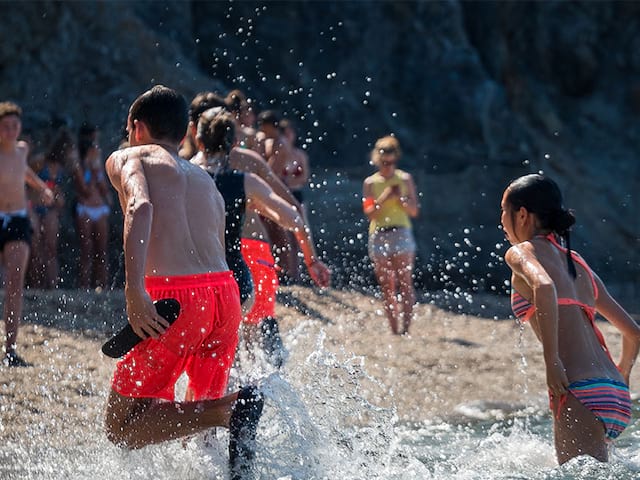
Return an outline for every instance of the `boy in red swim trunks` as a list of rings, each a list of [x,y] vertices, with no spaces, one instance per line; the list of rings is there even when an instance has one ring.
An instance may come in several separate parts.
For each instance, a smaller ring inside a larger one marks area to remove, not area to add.
[[[130,109],[127,124],[130,147],[113,153],[106,162],[108,176],[118,195],[124,216],[125,295],[129,322],[135,333],[144,340],[133,348],[117,365],[106,409],[105,426],[108,438],[117,445],[131,449],[182,437],[217,426],[230,427],[230,467],[232,478],[253,478],[253,444],[258,421],[262,408],[262,398],[257,389],[250,387],[223,397],[236,346],[241,315],[238,288],[225,260],[224,243],[225,214],[223,201],[208,173],[178,157],[178,148],[187,126],[187,108],[185,100],[177,92],[162,86],[157,86],[137,97]],[[154,310],[153,299],[175,297],[181,304],[180,316],[171,326]],[[183,372],[188,373],[193,402],[173,402],[175,382]]]

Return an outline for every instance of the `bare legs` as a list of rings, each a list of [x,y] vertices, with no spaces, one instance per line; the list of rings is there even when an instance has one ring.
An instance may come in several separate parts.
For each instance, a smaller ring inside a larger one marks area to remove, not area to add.
[[[81,265],[85,265],[89,268],[81,268],[79,272],[79,280],[81,288],[86,288],[97,287],[104,288],[107,284],[108,269],[107,265],[108,217],[106,215],[95,221],[93,221],[84,216],[79,216],[77,223],[80,247]]]
[[[44,278],[43,287],[47,289],[56,288],[58,283],[59,266],[58,263],[58,250],[59,218],[58,212],[54,210],[49,210],[41,221],[41,230],[42,234],[41,241],[42,257],[44,272]]]
[[[293,233],[286,230],[276,223],[269,219],[264,219],[264,224],[267,229],[269,238],[275,248],[275,252],[274,257],[276,257],[277,262],[286,278],[281,278],[281,280],[296,282],[300,280],[298,252],[298,247],[297,242]]]
[[[59,280],[59,270],[58,247],[60,221],[59,210],[55,208],[48,208],[45,213],[37,213],[35,212],[30,215],[31,224],[33,231],[30,242],[30,253],[31,255],[27,280],[27,284],[33,288],[53,289],[57,288]]]
[[[602,462],[608,461],[608,452],[605,437],[604,427],[601,421],[597,419],[593,413],[569,393],[565,403],[558,418],[554,418],[554,435],[555,445],[558,462],[562,464],[577,456],[584,455],[589,455]],[[554,406],[554,413],[558,410]]]
[[[392,260],[394,270],[396,271],[398,276],[400,297],[402,305],[402,317],[403,321],[402,326],[402,333],[408,333],[411,322],[413,318],[413,311],[415,303],[415,291],[413,281],[413,271],[415,256],[413,253],[407,253],[394,256]]]
[[[241,342],[244,346],[248,356],[249,361],[255,362],[255,349],[260,347],[261,333],[259,323],[255,324],[243,322],[240,329],[240,335],[242,335],[243,342]]]
[[[22,316],[23,304],[23,291],[25,275],[29,257],[29,245],[21,241],[14,241],[6,244],[3,252],[3,256],[5,269],[5,290],[4,313],[3,317],[5,324],[5,355],[15,355],[18,332]]]
[[[41,217],[33,211],[30,217],[33,231],[30,243],[30,258],[26,280],[26,284],[30,287],[40,289],[44,287],[44,263],[42,241],[43,237],[41,223]]]
[[[237,393],[219,399],[213,400],[178,402],[166,402],[145,398],[132,398],[123,396],[112,390],[108,400],[105,415],[105,428],[108,439],[119,446],[131,449],[138,449],[148,445],[185,437],[215,427],[228,427],[234,404],[237,398]]]
[[[105,288],[108,282],[108,259],[107,255],[108,233],[108,217],[107,214],[94,223],[94,245],[95,249],[93,255],[94,279],[96,287]]]
[[[377,280],[381,288],[385,312],[393,334],[408,334],[413,315],[413,310],[415,302],[415,292],[413,284],[413,270],[415,258],[414,253],[405,253],[386,257],[381,257],[374,259],[374,268]]]
[[[380,286],[383,299],[384,309],[391,329],[393,334],[399,334],[398,321],[398,304],[396,294],[396,275],[392,268],[392,264],[390,260],[385,257],[374,260],[374,268],[377,280]]]

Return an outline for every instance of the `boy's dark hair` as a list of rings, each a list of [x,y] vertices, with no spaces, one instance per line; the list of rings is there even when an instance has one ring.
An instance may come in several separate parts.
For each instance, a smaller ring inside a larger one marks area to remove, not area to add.
[[[267,125],[271,125],[278,128],[280,123],[281,119],[280,115],[276,112],[272,110],[266,110],[261,112],[258,116],[257,120],[258,126]]]
[[[21,118],[22,116],[22,109],[18,105],[14,103],[9,101],[0,102],[0,119],[6,116],[11,115],[15,115]]]
[[[173,89],[161,85],[157,85],[139,96],[132,104],[129,113],[132,121],[136,120],[143,121],[146,125],[151,136],[157,139],[166,139],[177,143],[181,142],[185,135],[188,123],[187,106],[185,98]]]
[[[241,90],[235,89],[228,93],[225,100],[228,108],[232,113],[237,114],[241,113],[241,111],[249,106],[249,103],[244,93]]]
[[[226,108],[225,99],[216,93],[212,92],[201,92],[196,95],[192,101],[189,108],[189,121],[190,121],[197,125],[200,115],[211,108],[221,107]]]

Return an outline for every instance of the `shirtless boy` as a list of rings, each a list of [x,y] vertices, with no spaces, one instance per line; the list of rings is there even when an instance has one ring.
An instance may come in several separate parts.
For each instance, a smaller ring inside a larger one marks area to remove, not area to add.
[[[27,164],[27,159],[29,148],[25,142],[18,141],[21,131],[21,107],[11,102],[0,102],[0,193],[0,255],[5,272],[5,297],[4,301],[5,347],[3,362],[4,366],[30,366],[27,362],[16,353],[17,336],[23,308],[23,290],[25,273],[28,263],[32,230],[29,218],[25,183],[41,193],[44,205],[52,205],[54,194]]]
[[[167,87],[157,86],[137,97],[130,109],[127,124],[130,147],[113,153],[106,162],[108,176],[118,195],[124,216],[125,297],[129,322],[137,335],[144,339],[117,364],[106,409],[105,427],[108,438],[117,445],[132,449],[183,437],[220,425],[230,429],[230,469],[233,480],[253,478],[252,457],[256,427],[262,408],[262,397],[255,388],[249,387],[230,395],[224,396],[237,342],[241,317],[238,287],[225,261],[224,242],[225,217],[223,200],[206,171],[178,157],[178,147],[187,128],[187,106],[182,96]],[[152,302],[162,297],[176,298],[181,304],[181,315],[171,326],[157,314]],[[174,384],[183,372],[187,373],[193,402],[174,402]]]
[[[244,148],[251,149],[256,149],[256,131],[253,126],[255,122],[256,118],[252,105],[241,90],[235,89],[228,93],[225,99],[226,107],[235,117],[237,126],[236,133],[238,140],[238,145]]]
[[[285,173],[295,162],[297,166],[297,155],[294,149],[294,145],[287,140],[280,125],[282,120],[279,114],[274,111],[268,110],[260,113],[258,117],[259,130],[256,135],[259,147],[257,151],[265,158],[276,175],[286,184]],[[292,242],[289,233],[276,223],[264,218],[264,223],[270,239],[274,246],[278,257],[278,263],[281,268],[281,278],[287,283],[297,283],[300,279],[298,265],[298,250]],[[291,185],[286,186],[291,190]],[[304,214],[302,208],[300,213]]]

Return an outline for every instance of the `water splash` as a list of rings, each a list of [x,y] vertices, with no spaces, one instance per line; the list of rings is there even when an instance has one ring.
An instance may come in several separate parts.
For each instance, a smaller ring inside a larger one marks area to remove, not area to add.
[[[631,479],[640,476],[640,425],[633,424],[618,441],[609,464],[601,464],[587,458],[578,458],[561,467],[556,466],[549,414],[542,402],[536,407],[476,402],[458,407],[455,417],[445,421],[418,419],[410,423],[400,423],[394,406],[403,399],[386,391],[383,385],[368,373],[365,359],[343,351],[336,353],[329,351],[325,334],[316,335],[313,351],[296,364],[290,362],[283,371],[271,373],[260,382],[266,399],[263,419],[258,430],[257,465],[261,478],[270,479],[427,479],[533,479],[558,480],[582,478]],[[94,427],[71,433],[67,439],[54,439],[45,425],[32,425],[22,441],[6,444],[0,452],[0,478],[10,480],[27,478],[36,480],[169,479],[227,479],[227,434],[225,429],[218,429],[207,444],[203,435],[131,452],[120,450],[107,441],[100,427],[101,419],[88,416],[86,422]],[[298,343],[314,341],[302,322],[287,334],[285,341],[295,355]],[[5,421],[3,428],[12,428]],[[633,410],[638,411],[637,400]]]

